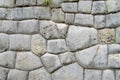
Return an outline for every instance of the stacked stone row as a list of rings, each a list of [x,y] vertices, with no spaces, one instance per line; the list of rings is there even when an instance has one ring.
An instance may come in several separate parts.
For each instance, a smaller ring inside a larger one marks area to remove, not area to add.
[[[93,80],[119,80],[120,78],[120,47],[120,18],[120,0],[106,0],[108,1],[102,0],[81,0],[77,1],[69,0],[51,0],[51,4],[46,6],[42,0],[0,0],[0,80]]]

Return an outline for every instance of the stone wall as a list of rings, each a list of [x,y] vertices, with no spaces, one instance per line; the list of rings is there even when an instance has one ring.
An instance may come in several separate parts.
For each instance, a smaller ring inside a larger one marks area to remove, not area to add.
[[[120,22],[120,0],[63,0],[51,0],[50,5],[45,5],[43,0],[0,0],[0,80],[120,80]]]

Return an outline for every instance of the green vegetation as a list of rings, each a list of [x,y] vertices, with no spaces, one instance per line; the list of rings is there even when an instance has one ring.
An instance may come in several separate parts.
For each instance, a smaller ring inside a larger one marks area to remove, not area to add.
[[[45,5],[49,5],[50,4],[50,0],[43,0],[43,4]]]
[[[51,0],[43,0],[43,3],[44,5],[50,5],[51,2]],[[79,0],[72,0],[73,2],[78,2]],[[68,0],[68,1],[70,1]],[[66,1],[67,1],[67,0]]]

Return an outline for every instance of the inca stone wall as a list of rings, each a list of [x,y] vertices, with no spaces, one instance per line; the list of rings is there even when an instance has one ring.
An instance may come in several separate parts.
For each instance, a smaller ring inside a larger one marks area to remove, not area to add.
[[[51,0],[50,5],[45,5],[43,0],[0,0],[0,80],[120,80],[120,22],[120,0],[63,0]]]

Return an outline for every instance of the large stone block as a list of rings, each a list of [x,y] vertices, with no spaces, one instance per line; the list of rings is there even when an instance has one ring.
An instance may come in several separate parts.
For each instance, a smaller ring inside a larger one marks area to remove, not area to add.
[[[94,70],[86,69],[85,72],[84,77],[85,75],[84,80],[101,80],[102,76],[102,71],[98,70]]]
[[[118,44],[112,44],[108,45],[108,52],[109,54],[113,54],[120,53],[120,45]]]
[[[41,59],[48,72],[52,72],[56,70],[57,69],[62,66],[60,62],[59,57],[56,55],[51,54],[47,53],[41,57]]]
[[[77,3],[62,3],[62,8],[64,12],[77,12]]]
[[[6,80],[7,78],[7,77],[9,70],[5,68],[0,67],[0,80]]]
[[[65,52],[67,50],[66,43],[64,39],[58,39],[54,40],[48,40],[47,49],[48,52],[56,54],[59,53]]]
[[[41,35],[37,34],[35,35],[33,35],[31,39],[31,49],[33,53],[39,56],[43,55],[47,50],[47,42],[46,41]]]
[[[105,1],[94,1],[93,4],[91,13],[94,14],[105,14],[107,10],[106,7]]]
[[[14,20],[18,19],[19,20],[24,19],[28,19],[35,18],[34,13],[33,7],[25,7],[23,8],[15,8],[9,9],[8,13],[6,14],[8,15],[7,18],[8,19],[16,19]]]
[[[34,10],[35,18],[42,19],[51,19],[51,11],[50,7],[34,7]]]
[[[72,63],[74,64],[71,64],[67,66],[65,66],[61,68],[52,74],[52,79],[55,80],[83,80],[83,68],[76,63]]]
[[[42,66],[42,64],[39,57],[30,52],[18,52],[17,55],[16,59],[16,63],[15,67],[16,69],[27,70],[32,70],[38,68]]]
[[[89,68],[100,68],[98,69],[102,68],[106,68],[107,66],[107,56],[108,54],[107,49],[107,45],[96,45],[98,46],[94,46],[90,48],[86,49],[83,50],[76,53],[76,56],[78,63],[84,67]]]
[[[21,6],[32,5],[36,5],[36,1],[38,0],[16,0],[16,6]]]
[[[65,52],[67,53],[60,54],[59,57],[62,64],[69,64],[75,62],[75,54],[71,52]]]
[[[40,21],[39,24],[40,30],[40,34],[42,34],[46,39],[50,39],[61,38],[65,38],[66,36],[68,25],[61,23],[55,23],[51,21]]]
[[[59,8],[57,9],[52,9],[52,20],[56,22],[65,22],[65,15],[63,11]]]
[[[18,33],[29,34],[38,33],[39,29],[38,28],[38,21],[36,20],[22,20],[24,21],[19,21],[18,23],[18,27],[17,31]]]
[[[116,41],[115,30],[113,29],[102,29],[98,31],[99,43],[104,44],[109,44],[117,42]]]
[[[110,14],[106,15],[106,27],[107,27],[110,28],[108,27],[112,28],[110,27],[114,28],[120,26],[120,12],[112,14]]]
[[[116,80],[120,80],[120,70],[116,70],[115,72],[116,76]]]
[[[15,1],[13,0],[0,0],[0,7],[14,7]]]
[[[66,13],[65,18],[65,23],[69,24],[73,24],[74,22],[74,16],[75,18],[74,14]]]
[[[95,28],[90,28],[78,26],[69,26],[69,28],[66,40],[69,51],[73,51],[86,48],[90,46],[95,45],[97,42],[97,30],[93,29]]]
[[[5,19],[6,18],[7,10],[4,8],[0,8],[0,19]]]
[[[107,0],[106,3],[109,14],[111,12],[115,12],[120,11],[120,4],[119,6],[120,2],[119,0]]]
[[[0,65],[6,67],[10,68],[14,68],[15,60],[15,52],[9,51],[1,53],[0,54]]]
[[[29,76],[29,80],[51,80],[51,75],[43,68],[41,68],[36,70],[30,71]]]
[[[9,36],[6,34],[0,33],[0,52],[2,52],[8,49],[9,43]]]
[[[8,76],[7,80],[26,80],[27,78],[28,72],[26,71],[22,71],[14,69],[12,70],[10,70]]]
[[[111,68],[120,68],[120,54],[110,54],[108,57],[108,67]]]
[[[10,35],[10,49],[13,50],[19,50],[17,51],[24,50],[30,50],[31,47],[30,42],[30,35],[25,35],[17,34],[13,34],[15,35]]]
[[[3,20],[1,21],[0,22],[0,26],[1,24],[0,28],[0,32],[5,33],[16,33],[17,31],[17,21],[13,21]]]
[[[74,23],[78,25],[89,26],[93,26],[93,15],[89,14],[83,14],[77,13],[79,14],[75,14],[75,19]]]
[[[97,15],[96,14],[95,19],[94,27],[98,29],[105,28],[106,24],[106,17],[103,15]]]
[[[78,4],[78,12],[89,13],[91,13],[92,3],[93,2],[89,0],[85,1],[82,1],[80,0]]]
[[[52,7],[57,7],[55,8],[61,7],[62,0],[51,0],[50,5]]]
[[[103,74],[102,80],[115,80],[115,74],[113,70],[105,70],[104,69]],[[118,79],[117,78],[117,80],[118,80]]]

